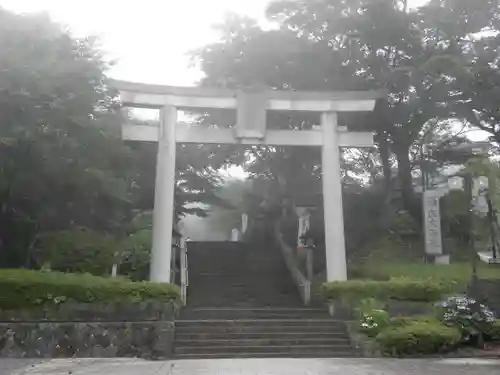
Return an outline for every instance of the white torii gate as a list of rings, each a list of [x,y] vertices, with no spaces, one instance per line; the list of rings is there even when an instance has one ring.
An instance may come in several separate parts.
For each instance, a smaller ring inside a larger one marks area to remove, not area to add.
[[[323,194],[327,275],[327,281],[346,280],[347,276],[343,215],[339,147],[373,147],[373,134],[368,132],[348,132],[346,128],[338,126],[338,112],[372,111],[378,98],[385,94],[379,91],[353,92],[317,92],[233,90],[159,86],[120,81],[112,81],[113,86],[119,90],[122,105],[129,107],[155,108],[160,110],[160,126],[122,125],[122,135],[125,140],[159,142],[156,173],[153,232],[150,279],[156,282],[170,283],[171,246],[173,219],[175,172],[176,143],[201,143],[294,146],[322,146]],[[237,122],[234,128],[212,128],[177,124],[177,112],[178,108],[214,108],[237,109]],[[266,110],[322,112],[320,130],[266,130]]]

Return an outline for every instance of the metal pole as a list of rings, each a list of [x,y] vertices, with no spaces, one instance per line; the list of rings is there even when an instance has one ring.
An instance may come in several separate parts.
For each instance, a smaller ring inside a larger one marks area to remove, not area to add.
[[[474,224],[474,220],[472,208],[472,201],[473,179],[471,174],[467,173],[464,177],[464,190],[466,195],[468,212],[467,213],[468,235],[468,247],[471,264],[472,271],[471,280],[471,287],[475,292],[475,287],[477,283],[477,256],[475,248]]]
[[[492,244],[492,250],[493,260],[496,260],[497,256],[497,243],[496,228],[497,218],[495,209],[493,207],[492,201],[489,192],[486,195],[487,202],[488,206],[488,219],[490,231],[491,240]]]

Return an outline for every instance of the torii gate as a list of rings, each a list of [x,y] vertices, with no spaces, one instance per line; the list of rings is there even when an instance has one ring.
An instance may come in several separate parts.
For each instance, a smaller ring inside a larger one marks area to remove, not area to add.
[[[125,140],[159,142],[157,161],[153,223],[153,239],[150,275],[151,281],[170,283],[171,246],[173,219],[175,172],[176,143],[198,143],[297,146],[322,146],[323,194],[327,275],[327,281],[346,280],[347,274],[343,216],[339,147],[373,147],[373,134],[368,132],[348,132],[346,128],[338,127],[338,112],[372,111],[378,98],[384,97],[380,91],[352,92],[316,92],[237,90],[212,89],[151,85],[113,80],[112,85],[119,90],[122,106],[160,109],[160,127],[133,125],[122,125],[122,135]],[[177,124],[177,108],[214,108],[237,109],[237,122],[235,128],[207,128]],[[266,130],[266,110],[321,112],[321,130]]]

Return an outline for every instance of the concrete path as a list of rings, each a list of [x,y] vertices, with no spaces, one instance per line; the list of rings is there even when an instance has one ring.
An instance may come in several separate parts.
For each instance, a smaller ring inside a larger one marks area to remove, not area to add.
[[[262,359],[220,360],[194,360],[151,362],[143,360],[127,359],[61,359],[39,362],[20,360],[0,359],[0,375],[177,375],[411,375],[500,375],[500,360],[453,360],[449,359],[439,360],[427,359],[423,360],[367,359]]]

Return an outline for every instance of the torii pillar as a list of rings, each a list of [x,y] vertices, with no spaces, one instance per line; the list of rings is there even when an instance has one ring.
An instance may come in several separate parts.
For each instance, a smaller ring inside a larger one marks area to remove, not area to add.
[[[239,91],[150,85],[119,81],[113,81],[113,86],[119,90],[122,104],[129,107],[155,108],[160,110],[160,126],[123,125],[122,130],[124,140],[159,142],[158,148],[153,231],[150,277],[152,281],[170,283],[171,249],[174,199],[176,143],[199,143],[292,146],[322,146],[323,193],[327,275],[327,281],[347,280],[346,253],[344,231],[339,147],[373,147],[373,134],[365,132],[350,132],[338,126],[338,112],[372,111],[378,98],[385,96],[384,92],[375,91],[359,92],[329,92],[261,91]],[[234,128],[209,128],[177,123],[177,108],[216,108],[237,109],[237,122]],[[266,130],[266,110],[321,112],[321,130]]]

